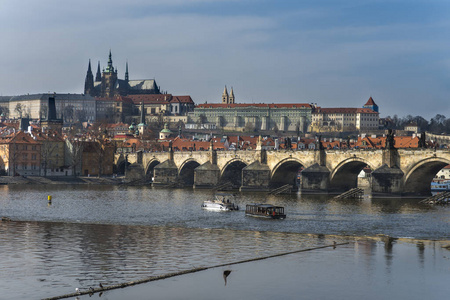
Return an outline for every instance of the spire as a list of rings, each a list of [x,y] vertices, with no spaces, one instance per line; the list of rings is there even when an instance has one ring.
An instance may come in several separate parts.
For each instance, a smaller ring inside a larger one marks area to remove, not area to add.
[[[235,102],[235,98],[232,86],[231,89],[229,97],[229,102],[230,104],[234,104]]]
[[[108,65],[106,69],[106,73],[112,73],[114,72],[114,68],[112,64],[112,58],[111,49],[109,53]]]
[[[88,68],[85,80],[84,94],[89,94],[91,95],[94,91],[94,81],[91,66],[91,62],[89,58],[89,61]]]
[[[228,104],[229,102],[229,97],[226,86],[225,85],[224,91],[222,95],[222,104]]]
[[[129,81],[128,68],[128,62],[126,62],[126,68],[125,77],[125,81],[129,82],[127,81]]]
[[[101,77],[100,66],[100,61],[98,61],[98,66],[95,80],[96,82],[101,81]]]
[[[91,65],[91,61],[89,58],[88,69],[87,73],[89,74],[92,74]]]

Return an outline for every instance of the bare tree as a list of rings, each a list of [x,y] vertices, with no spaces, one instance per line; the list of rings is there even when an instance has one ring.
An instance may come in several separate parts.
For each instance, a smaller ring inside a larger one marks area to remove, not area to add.
[[[14,110],[16,111],[19,116],[19,118],[22,118],[22,115],[24,107],[23,107],[21,103],[17,103]]]
[[[51,159],[54,157],[54,153],[57,147],[57,144],[50,141],[49,140],[47,135],[47,138],[42,142],[41,151],[41,160],[42,166],[44,170],[44,177],[47,176],[47,170],[49,166],[53,168],[57,162]]]
[[[66,141],[67,144],[68,142],[68,146],[70,153],[70,165],[72,168],[73,176],[77,176],[77,167],[80,163],[82,159],[82,154],[84,149],[84,145],[83,141],[81,141],[75,138],[70,141]]]

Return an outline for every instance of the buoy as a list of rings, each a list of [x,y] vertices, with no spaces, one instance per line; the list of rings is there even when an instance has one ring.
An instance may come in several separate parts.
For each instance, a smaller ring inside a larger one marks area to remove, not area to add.
[[[52,196],[50,195],[48,195],[48,204],[50,205],[52,201]]]

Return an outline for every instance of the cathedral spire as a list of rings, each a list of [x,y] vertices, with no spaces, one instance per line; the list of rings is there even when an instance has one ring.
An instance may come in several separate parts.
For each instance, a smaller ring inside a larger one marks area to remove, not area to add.
[[[100,66],[100,61],[98,61],[98,65],[95,81],[97,82],[101,81],[101,77]]]
[[[129,81],[128,66],[128,60],[126,63],[125,81],[129,82],[127,81]]]
[[[106,73],[114,73],[114,68],[112,64],[112,58],[111,49],[109,53],[108,65],[106,69]]]
[[[94,91],[94,80],[91,67],[91,62],[89,58],[89,61],[88,68],[85,80],[85,83],[84,94],[92,94]]]

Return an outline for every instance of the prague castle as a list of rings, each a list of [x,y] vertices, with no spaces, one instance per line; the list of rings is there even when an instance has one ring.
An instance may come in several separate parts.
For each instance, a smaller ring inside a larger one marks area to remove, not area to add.
[[[128,67],[128,63],[126,64],[125,79],[119,79],[117,68],[113,67],[111,51],[110,50],[107,68],[100,72],[100,61],[98,64],[95,80],[92,72],[90,59],[89,62],[85,82],[84,94],[90,95],[95,97],[110,98],[121,96],[144,94],[161,94],[160,89],[157,85],[154,79],[134,80],[129,80]]]

